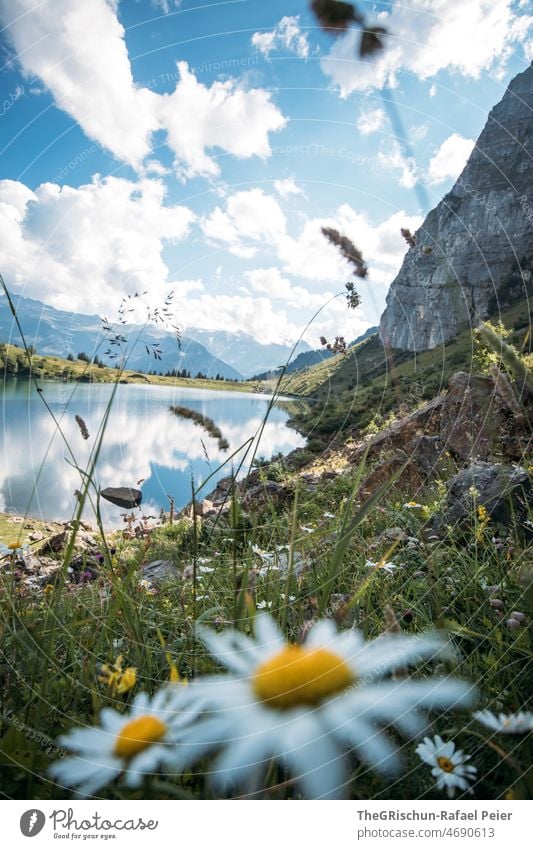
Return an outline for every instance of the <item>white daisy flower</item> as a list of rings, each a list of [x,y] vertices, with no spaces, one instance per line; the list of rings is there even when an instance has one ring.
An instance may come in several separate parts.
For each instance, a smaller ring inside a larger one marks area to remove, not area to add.
[[[49,774],[58,784],[77,789],[80,795],[91,795],[123,773],[124,782],[130,787],[140,787],[145,775],[158,772],[161,767],[171,767],[175,759],[177,735],[190,722],[196,718],[198,712],[184,711],[183,697],[187,688],[164,687],[151,699],[144,691],[136,696],[128,713],[120,713],[111,708],[104,708],[100,715],[100,727],[90,727],[76,728],[58,738],[59,744],[75,755],[54,762],[49,770]]]
[[[487,709],[473,714],[474,718],[482,724],[498,733],[513,734],[522,734],[527,733],[533,730],[533,712],[521,712],[509,715],[501,713],[497,716]]]
[[[268,601],[264,600],[257,603],[256,606],[257,609],[266,609],[266,608],[270,609],[272,606],[272,601]]]
[[[472,793],[469,783],[475,780],[477,773],[476,766],[466,765],[466,761],[470,759],[470,755],[465,755],[463,751],[457,749],[452,741],[444,742],[439,735],[435,735],[433,739],[425,737],[423,742],[417,746],[416,751],[422,761],[432,766],[432,774],[436,779],[436,785],[439,790],[446,790],[450,798],[454,796],[456,788]]]
[[[398,567],[397,565],[391,562],[382,561],[376,562],[371,560],[367,560],[365,564],[366,568],[379,569],[384,571],[388,574],[392,574]]]
[[[237,785],[260,786],[270,760],[277,759],[298,779],[307,798],[340,798],[346,795],[349,771],[347,749],[353,749],[374,768],[388,774],[398,768],[398,753],[391,739],[382,730],[389,726],[410,737],[422,732],[428,724],[423,709],[442,710],[471,704],[475,692],[468,683],[453,679],[392,680],[386,677],[397,668],[452,653],[437,634],[415,637],[383,636],[367,644],[359,631],[338,632],[331,621],[321,621],[310,629],[305,645],[288,645],[271,616],[263,614],[255,618],[255,640],[236,630],[218,634],[200,627],[198,633],[210,651],[233,674],[210,676],[193,683],[186,689],[190,700],[202,702],[208,714],[187,731],[179,748],[179,762],[181,769],[213,751],[219,752],[212,774],[215,786],[224,792]]]

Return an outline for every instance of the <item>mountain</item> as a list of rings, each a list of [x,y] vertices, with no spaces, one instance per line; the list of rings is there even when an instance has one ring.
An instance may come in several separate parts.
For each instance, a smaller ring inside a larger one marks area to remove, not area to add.
[[[496,310],[526,296],[531,287],[533,267],[533,131],[533,65],[512,80],[502,100],[491,110],[486,124],[462,173],[452,189],[428,215],[416,235],[416,245],[410,248],[387,296],[387,306],[380,323],[380,334],[384,343],[396,349],[419,351],[433,348],[454,336],[465,325],[473,326]]]
[[[335,355],[325,348],[315,349],[310,349],[299,354],[293,359],[285,369],[286,375],[305,370],[331,358]],[[378,327],[369,327],[364,333],[349,344],[347,348],[351,348],[359,344],[378,331]],[[281,370],[283,366],[281,365],[276,368],[263,373],[254,375],[255,378],[265,380],[275,377]]]
[[[214,354],[235,368],[246,377],[252,377],[258,373],[270,370],[282,363],[286,362],[291,354],[293,346],[278,344],[262,344],[258,342],[250,335],[243,333],[232,333],[221,331],[208,331],[195,329],[189,331],[193,337]],[[313,350],[305,341],[300,341],[296,348],[296,353],[302,353]]]
[[[103,353],[108,347],[102,333],[102,323],[99,317],[58,310],[37,300],[15,295],[13,297],[19,320],[24,332],[27,343],[33,345],[39,354],[66,357],[69,353],[75,355],[83,351],[92,357],[96,353],[106,363],[113,363]],[[242,374],[232,366],[215,356],[203,345],[188,336],[182,338],[180,349],[174,335],[151,325],[142,335],[142,341],[135,346],[128,360],[128,368],[147,371],[187,370],[194,376],[200,372],[211,377],[219,376],[236,380],[242,379]],[[0,341],[8,341],[14,344],[20,344],[20,338],[3,294],[0,298]],[[158,344],[162,359],[157,360],[147,354],[143,341],[149,344]],[[134,339],[141,328],[130,326],[125,329],[119,326],[119,330]]]

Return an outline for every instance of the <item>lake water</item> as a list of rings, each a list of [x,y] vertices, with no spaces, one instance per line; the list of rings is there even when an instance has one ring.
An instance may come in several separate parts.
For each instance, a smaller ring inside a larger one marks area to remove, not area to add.
[[[173,496],[178,510],[191,500],[191,474],[197,486],[249,438],[257,434],[269,403],[268,396],[246,393],[136,384],[118,385],[96,471],[98,487],[118,486],[139,487],[143,493],[142,513],[154,515],[169,507],[168,495]],[[81,489],[80,473],[67,461],[68,451],[49,414],[33,385],[29,381],[12,380],[3,385],[1,456],[0,461],[0,511],[23,514],[29,507],[29,515],[50,520],[68,520],[76,507],[75,490]],[[85,468],[113,388],[107,384],[69,384],[42,381],[43,394],[58,419],[79,467]],[[272,410],[260,441],[257,456],[268,458],[278,452],[287,453],[304,444],[304,439],[286,424],[289,414],[280,401]],[[191,421],[178,418],[169,411],[171,405],[186,406],[214,420],[230,444],[229,451],[219,451],[218,442]],[[101,500],[103,516],[106,526],[120,525],[125,511]],[[205,497],[218,480],[231,472],[231,465],[226,464],[205,487],[199,497]],[[87,424],[90,438],[84,441],[74,416],[80,415]],[[241,455],[231,461],[237,467]],[[84,515],[91,522],[91,511]]]

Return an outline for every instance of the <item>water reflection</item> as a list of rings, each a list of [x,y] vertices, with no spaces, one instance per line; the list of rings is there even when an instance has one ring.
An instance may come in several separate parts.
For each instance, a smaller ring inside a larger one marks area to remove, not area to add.
[[[191,474],[197,485],[258,431],[270,400],[264,396],[240,393],[130,384],[118,386],[96,471],[98,486],[134,486],[142,479],[143,511],[157,515],[162,507],[168,509],[168,495],[173,495],[178,509],[191,499]],[[47,519],[69,520],[75,508],[75,490],[80,488],[80,474],[66,459],[72,460],[65,444],[33,386],[26,381],[12,381],[4,385],[2,415],[2,453],[0,459],[0,510],[24,514],[31,498],[29,514]],[[86,468],[112,389],[110,385],[79,384],[71,401],[72,384],[43,383],[44,396],[58,419],[79,467]],[[272,410],[261,438],[258,455],[267,458],[278,452],[286,453],[304,444],[302,437],[286,425],[288,413],[276,405]],[[170,405],[187,406],[214,420],[230,444],[228,452],[219,451],[217,442],[191,421],[176,418],[169,410]],[[102,502],[106,525],[120,524],[123,510]],[[83,441],[74,415],[82,416],[87,425],[91,439]],[[226,465],[207,486],[204,494],[214,486],[216,481],[231,471]],[[91,521],[89,509],[85,517]]]

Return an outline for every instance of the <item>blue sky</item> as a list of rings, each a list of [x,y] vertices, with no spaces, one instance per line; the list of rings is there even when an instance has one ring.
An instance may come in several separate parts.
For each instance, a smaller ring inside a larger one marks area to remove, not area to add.
[[[304,336],[315,347],[320,335],[354,337],[379,319],[386,293],[406,250],[399,227],[416,227],[457,178],[493,104],[500,100],[510,79],[525,68],[533,57],[532,20],[525,0],[413,0],[409,3],[359,3],[370,22],[386,26],[391,34],[381,55],[363,62],[357,58],[357,29],[336,40],[319,28],[304,0],[201,2],[194,0],[0,0],[1,31],[0,152],[0,266],[8,284],[16,291],[66,309],[113,316],[123,295],[145,289],[152,304],[160,302],[172,288],[176,293],[176,318],[182,326],[250,332],[261,341],[295,341],[315,312],[343,288],[349,269],[320,233],[321,225],[337,226],[360,247],[370,268],[369,282],[359,283],[362,307],[349,313],[341,296],[330,301]],[[393,100],[413,153],[407,160],[392,132],[388,111]]]

